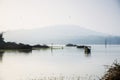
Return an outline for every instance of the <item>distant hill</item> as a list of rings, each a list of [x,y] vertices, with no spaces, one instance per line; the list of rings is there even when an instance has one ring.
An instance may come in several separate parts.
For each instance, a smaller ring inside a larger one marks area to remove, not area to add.
[[[32,44],[49,44],[53,43],[58,44],[65,44],[69,43],[80,44],[104,44],[106,39],[107,43],[112,44],[120,44],[120,37],[114,36],[110,36],[106,34],[98,32],[83,28],[79,26],[71,25],[57,25],[59,26],[54,26],[39,28],[40,29],[26,30],[19,30],[6,32],[4,36],[6,41],[12,41],[25,43]]]

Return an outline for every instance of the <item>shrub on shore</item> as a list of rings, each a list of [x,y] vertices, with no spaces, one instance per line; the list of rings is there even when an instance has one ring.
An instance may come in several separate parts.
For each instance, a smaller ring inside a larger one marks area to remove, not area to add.
[[[107,72],[102,78],[101,80],[120,80],[120,62],[119,64],[116,60],[116,62],[114,62],[112,66],[111,65]]]

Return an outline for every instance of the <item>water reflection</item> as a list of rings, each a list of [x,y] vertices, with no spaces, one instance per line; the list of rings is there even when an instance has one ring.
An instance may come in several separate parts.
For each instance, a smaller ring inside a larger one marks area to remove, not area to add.
[[[58,47],[55,48],[51,47],[50,51],[51,49],[51,55],[53,56],[55,52],[56,54],[56,50],[63,50],[65,48],[61,47],[56,48]]]
[[[31,53],[32,53],[32,49],[19,49],[17,50],[3,50],[4,52],[9,53],[28,53],[26,54]]]
[[[51,49],[49,48],[34,48],[33,50],[42,51],[46,51]]]
[[[37,55],[38,54],[42,53],[40,54],[46,53],[52,56],[57,55],[61,56],[61,52],[62,53],[65,53],[63,54],[62,55],[68,55],[72,54],[72,55],[76,55],[77,54],[75,53],[73,52],[76,50],[78,54],[77,55],[82,56],[80,55],[84,55],[86,57],[91,57],[91,52],[87,53],[83,50],[85,49],[81,49],[73,48],[69,50],[69,48],[64,48],[66,49],[62,48],[48,48],[40,49],[42,48],[37,48],[33,50],[29,49],[25,49],[13,50],[6,50],[0,51],[0,62],[2,62],[2,58],[4,53],[15,53],[19,54],[24,53],[25,54],[34,53],[34,51],[37,51]],[[32,51],[33,51],[33,52],[32,53]],[[58,55],[58,53],[59,53],[59,54]],[[74,53],[74,54],[73,54],[73,53]]]
[[[0,51],[0,62],[2,62],[2,58],[4,53],[4,51]]]
[[[26,50],[22,50],[8,51],[4,53],[2,64],[2,68],[1,68],[3,72],[2,71],[3,79],[0,80],[4,80],[38,80],[53,80],[53,76],[54,78],[54,80],[67,80],[71,79],[72,80],[77,80],[81,78],[75,76],[71,77],[71,75],[75,73],[79,75],[79,74],[87,72],[83,69],[85,68],[87,70],[88,68],[89,72],[90,72],[89,68],[85,67],[88,66],[88,62],[87,64],[85,63],[88,58],[84,58],[84,49],[81,50],[76,48],[69,48],[65,47],[64,49],[52,49],[52,51],[51,53],[51,49],[37,49],[32,51]],[[63,77],[59,76],[59,74],[63,74]],[[50,75],[53,74],[57,74],[57,75],[51,76]],[[41,75],[44,75],[42,78]],[[24,55],[29,54],[26,56]],[[31,51],[31,54],[28,53],[30,53]],[[64,79],[62,78],[65,77]],[[75,79],[72,78],[74,77]],[[48,76],[47,74],[48,72]],[[56,76],[58,75],[58,77]],[[69,76],[66,76],[67,75]]]
[[[84,51],[85,57],[91,57],[91,53],[85,53]]]
[[[30,49],[22,49],[18,50],[4,50],[0,51],[0,62],[2,62],[3,57],[4,53],[21,53],[19,54],[24,53],[25,54],[32,53],[32,50]]]
[[[32,53],[32,49],[21,49],[16,51],[20,52],[18,53]]]
[[[87,51],[83,48],[77,48],[81,54],[82,51],[82,55],[83,53],[85,57],[91,57],[91,51],[89,52]]]

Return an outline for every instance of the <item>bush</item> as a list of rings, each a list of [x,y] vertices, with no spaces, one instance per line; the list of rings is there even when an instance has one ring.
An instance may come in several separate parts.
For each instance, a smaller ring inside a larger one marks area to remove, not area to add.
[[[101,80],[120,80],[120,62],[119,64],[116,60],[116,62],[114,62],[112,66],[111,65],[107,72],[102,78]]]

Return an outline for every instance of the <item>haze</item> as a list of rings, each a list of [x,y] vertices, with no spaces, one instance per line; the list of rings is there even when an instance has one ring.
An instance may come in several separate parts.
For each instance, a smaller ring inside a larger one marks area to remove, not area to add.
[[[20,29],[31,29],[36,28],[49,26],[56,25],[67,25],[77,25],[90,29],[100,32],[108,33],[111,34],[116,35],[120,35],[120,13],[120,0],[0,0],[0,31],[6,31]]]

